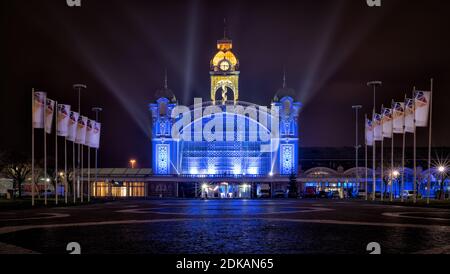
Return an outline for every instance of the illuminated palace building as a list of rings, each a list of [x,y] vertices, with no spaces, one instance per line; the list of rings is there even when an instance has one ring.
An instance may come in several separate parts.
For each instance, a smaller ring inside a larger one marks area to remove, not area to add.
[[[358,170],[354,168],[353,149],[343,150],[328,148],[305,148],[299,153],[298,116],[301,104],[295,100],[295,91],[286,87],[285,80],[282,87],[275,94],[270,106],[264,107],[245,102],[239,101],[239,62],[232,50],[232,41],[225,38],[217,42],[217,52],[211,60],[210,65],[211,98],[206,102],[195,98],[193,106],[188,107],[179,105],[175,95],[167,86],[167,77],[164,87],[156,92],[154,100],[149,106],[152,119],[152,168],[136,169],[100,169],[98,173],[100,180],[94,184],[91,192],[94,196],[169,197],[244,198],[286,196],[293,179],[296,183],[299,193],[305,193],[312,186],[316,192],[322,191],[338,193],[342,198],[349,190],[354,193],[364,188],[365,169],[361,161]],[[405,189],[411,189],[411,170],[407,169]],[[369,178],[368,187],[371,193],[372,181],[372,170],[368,169]],[[381,186],[380,171],[377,170],[377,192]],[[399,179],[393,191],[399,195]],[[422,188],[427,184],[421,184]]]
[[[153,162],[152,169],[155,177],[169,176],[184,179],[182,185],[188,188],[187,184],[197,186],[202,195],[213,197],[250,197],[252,183],[264,178],[297,174],[298,162],[298,128],[297,121],[300,103],[295,101],[292,90],[284,87],[278,91],[270,107],[263,107],[239,101],[239,62],[232,50],[232,41],[225,38],[217,42],[217,52],[210,62],[211,101],[205,102],[197,99],[191,107],[179,107],[175,96],[166,84],[163,89],[157,91],[154,103],[150,104],[152,119],[152,140]]]

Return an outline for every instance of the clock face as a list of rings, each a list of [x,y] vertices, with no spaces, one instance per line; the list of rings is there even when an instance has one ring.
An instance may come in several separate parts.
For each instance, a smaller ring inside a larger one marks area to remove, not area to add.
[[[220,70],[224,71],[228,71],[230,69],[230,65],[228,61],[224,60],[225,61],[221,61],[219,64],[219,66]]]

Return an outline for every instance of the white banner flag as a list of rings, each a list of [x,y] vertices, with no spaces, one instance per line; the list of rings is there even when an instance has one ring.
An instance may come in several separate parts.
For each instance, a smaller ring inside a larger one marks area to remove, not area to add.
[[[45,121],[46,133],[49,134],[51,133],[52,129],[52,124],[54,115],[55,107],[55,101],[48,98],[46,98],[46,102]]]
[[[68,134],[67,139],[70,141],[75,142],[77,131],[77,127],[78,123],[79,113],[72,111],[70,111],[69,121],[68,130]]]
[[[431,92],[427,91],[416,91],[415,94],[415,113],[416,127],[427,127],[429,118],[430,98],[430,96]]]
[[[374,137],[373,134],[374,134],[373,129],[373,125],[372,120],[366,118],[365,133],[366,141],[366,145],[369,146],[373,146]]]
[[[86,140],[86,126],[88,118],[84,116],[79,116],[77,126],[77,131],[76,136],[75,143],[84,145]]]
[[[382,131],[382,122],[381,115],[379,114],[374,114],[373,120],[374,136],[374,141],[381,141],[383,140]]]
[[[98,149],[99,148],[100,140],[101,127],[101,123],[95,122],[94,120],[93,127],[92,136],[91,141],[92,139],[90,147]]]
[[[392,130],[393,126],[392,113],[392,109],[388,108],[384,108],[383,110],[382,117],[383,137],[386,138],[392,138]]]
[[[93,140],[93,131],[95,123],[96,122],[88,118],[86,126],[86,137],[85,144],[90,147],[94,147],[92,146]]]
[[[404,133],[404,128],[403,130],[404,124],[404,117],[405,113],[404,108],[405,105],[404,102],[394,102],[393,107],[393,133]]]
[[[69,133],[69,128],[70,112],[71,106],[69,105],[62,104],[58,104],[57,109],[57,135],[60,136],[64,137],[68,137]]]
[[[407,98],[405,101],[405,132],[407,132],[414,133],[415,129],[414,124],[414,106],[413,99],[411,99]]]
[[[34,92],[33,111],[33,128],[44,128],[44,112],[46,101],[46,93],[44,92],[36,91],[38,92]]]

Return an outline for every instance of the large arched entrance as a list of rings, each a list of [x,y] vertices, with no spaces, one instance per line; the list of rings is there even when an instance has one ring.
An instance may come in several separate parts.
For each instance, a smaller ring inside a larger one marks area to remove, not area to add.
[[[254,176],[267,175],[271,173],[273,162],[273,152],[267,149],[271,147],[270,114],[266,110],[263,115],[255,108],[255,113],[238,113],[229,111],[229,105],[215,106],[223,111],[210,116],[205,116],[192,122],[183,128],[180,135],[189,132],[191,138],[187,140],[182,138],[177,142],[178,156],[177,170],[182,174],[187,175],[208,177],[212,176],[219,177],[231,177],[240,175],[249,176]],[[207,134],[213,133],[215,140],[208,140]],[[203,104],[203,110],[211,104]],[[250,105],[241,104],[240,107],[247,107]],[[260,119],[267,119],[266,122],[261,123]],[[213,122],[215,118],[213,127],[209,124]]]

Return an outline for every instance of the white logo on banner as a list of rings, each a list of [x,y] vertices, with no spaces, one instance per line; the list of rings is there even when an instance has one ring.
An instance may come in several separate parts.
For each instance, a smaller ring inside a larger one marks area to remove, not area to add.
[[[67,137],[69,133],[69,129],[70,113],[71,106],[70,105],[58,104],[57,109],[57,134],[58,136]]]
[[[36,128],[44,128],[44,113],[46,102],[46,94],[45,92],[41,92],[37,91],[39,92],[34,92],[33,111],[33,127]]]
[[[88,118],[84,116],[80,116],[78,119],[76,137],[75,141],[77,144],[81,144],[84,145],[86,141],[86,127]]]

